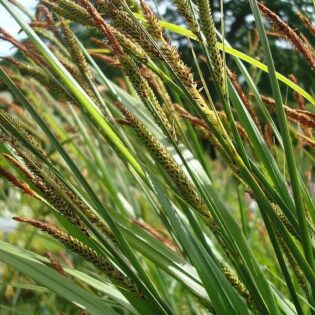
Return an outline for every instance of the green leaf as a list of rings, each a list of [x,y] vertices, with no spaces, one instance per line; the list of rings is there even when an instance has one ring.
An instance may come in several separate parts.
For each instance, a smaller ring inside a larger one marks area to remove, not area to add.
[[[104,314],[115,315],[119,314],[99,299],[78,286],[71,280],[63,276],[54,270],[48,267],[34,258],[32,258],[27,255],[27,251],[15,247],[4,242],[0,241],[0,260],[22,273],[31,278],[38,283],[44,286],[54,292],[59,296],[69,301],[69,302],[77,304],[85,308],[89,312],[94,315],[102,315]]]

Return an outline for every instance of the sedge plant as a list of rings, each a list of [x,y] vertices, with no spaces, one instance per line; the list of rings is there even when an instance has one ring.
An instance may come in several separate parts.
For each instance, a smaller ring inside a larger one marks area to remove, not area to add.
[[[4,273],[4,293],[15,289],[20,278],[27,282],[24,289],[41,288],[64,302],[46,308],[52,314],[202,314],[313,314],[315,310],[314,236],[315,208],[311,189],[314,158],[315,100],[311,93],[301,88],[294,74],[289,78],[277,73],[267,35],[270,25],[282,39],[291,43],[303,62],[309,63],[310,71],[314,71],[315,55],[309,41],[268,8],[255,0],[248,1],[257,29],[256,45],[261,45],[265,64],[231,47],[224,37],[224,20],[220,30],[216,29],[213,14],[208,0],[173,0],[178,13],[185,21],[185,27],[163,21],[147,1],[40,0],[34,18],[16,1],[0,0],[0,4],[17,22],[28,39],[19,42],[4,29],[0,30],[1,39],[9,42],[19,50],[19,55],[2,60],[0,67],[1,88],[11,97],[0,96],[1,178],[3,187],[21,196],[13,208],[6,193],[2,196],[18,226],[12,237],[0,242],[0,260],[18,272],[18,279],[9,272]],[[247,63],[264,71],[263,78],[271,87],[270,96],[259,93],[259,80],[247,68]],[[173,33],[186,39],[191,51],[191,64],[184,62]],[[3,308],[12,312],[23,297],[16,291],[13,305]],[[299,11],[299,17],[312,34],[313,29],[310,20]],[[293,102],[286,104],[282,90],[284,86],[293,96]],[[88,44],[80,42],[80,31],[92,34]],[[209,145],[216,154],[215,160],[207,149]],[[31,19],[30,24],[25,21],[25,12]]]

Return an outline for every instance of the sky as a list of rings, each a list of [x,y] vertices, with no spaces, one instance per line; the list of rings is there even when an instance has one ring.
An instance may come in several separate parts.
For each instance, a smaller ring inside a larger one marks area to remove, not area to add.
[[[24,34],[21,33],[19,36],[18,33],[20,29],[18,25],[14,20],[6,11],[0,4],[0,27],[4,29],[9,33],[14,36],[19,38],[23,38]],[[12,49],[12,45],[2,40],[0,40],[0,57],[10,55],[12,55],[15,51],[16,50]],[[33,11],[36,5],[37,1],[35,0],[24,0],[20,2],[24,4],[24,6]]]

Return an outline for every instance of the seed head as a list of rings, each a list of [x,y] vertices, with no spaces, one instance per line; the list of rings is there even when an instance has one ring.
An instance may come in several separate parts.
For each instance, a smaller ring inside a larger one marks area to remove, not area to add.
[[[213,69],[216,82],[217,82],[222,93],[225,94],[225,85],[223,60],[219,50],[217,46],[217,42],[216,31],[213,18],[211,9],[208,0],[197,0],[200,18],[200,22],[203,33],[207,41],[208,47]]]
[[[74,252],[84,258],[106,274],[114,283],[125,288],[135,294],[142,296],[141,292],[138,289],[122,272],[118,270],[116,266],[104,257],[99,255],[93,250],[72,236],[58,229],[57,227],[50,224],[42,221],[23,218],[17,217],[12,218],[19,222],[26,223],[38,228],[47,233],[62,243]]]
[[[80,69],[81,73],[86,75],[90,78],[92,78],[92,75],[90,69],[88,65],[85,57],[80,46],[79,46],[74,34],[70,26],[68,21],[61,19],[61,27],[67,43],[68,47],[69,50],[72,57],[79,69]]]
[[[175,130],[167,118],[153,91],[149,85],[146,79],[142,76],[139,68],[132,58],[128,55],[123,55],[120,59],[124,71],[130,80],[142,101],[147,108],[151,113],[153,117],[157,124],[161,126],[163,131],[165,126],[168,132],[176,142],[177,139],[176,132]],[[164,126],[163,127],[160,121],[161,120]]]

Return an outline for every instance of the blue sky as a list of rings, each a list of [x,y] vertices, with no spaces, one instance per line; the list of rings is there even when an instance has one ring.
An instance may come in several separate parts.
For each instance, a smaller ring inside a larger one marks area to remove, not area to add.
[[[0,27],[4,29],[12,35],[19,38],[23,37],[23,34],[18,35],[18,33],[20,29],[16,22],[10,16],[2,6],[0,4]],[[0,57],[9,55],[13,54],[15,50],[13,48],[12,50],[12,45],[7,43],[2,40],[0,40]],[[24,0],[20,2],[26,7],[31,10],[35,8],[37,0]]]

